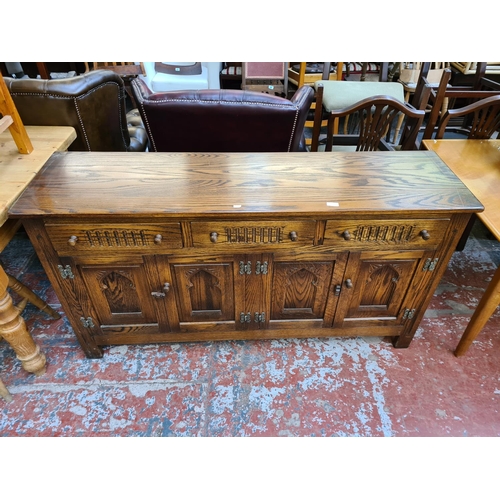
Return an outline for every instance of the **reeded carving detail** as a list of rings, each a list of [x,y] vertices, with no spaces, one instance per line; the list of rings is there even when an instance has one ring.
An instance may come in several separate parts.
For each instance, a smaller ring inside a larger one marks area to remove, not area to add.
[[[349,231],[351,241],[365,242],[372,241],[381,241],[397,243],[402,243],[411,241],[416,225],[385,225],[381,226],[375,225],[367,225],[365,226],[359,226],[355,229]],[[338,233],[342,236],[342,232]]]
[[[84,231],[88,244],[91,246],[106,247],[145,247],[154,244],[154,239],[148,237],[147,233],[142,230],[98,230],[90,231]]]
[[[229,243],[256,244],[269,243],[282,243],[284,236],[284,227],[273,227],[267,226],[265,227],[231,227],[225,228],[226,240]]]

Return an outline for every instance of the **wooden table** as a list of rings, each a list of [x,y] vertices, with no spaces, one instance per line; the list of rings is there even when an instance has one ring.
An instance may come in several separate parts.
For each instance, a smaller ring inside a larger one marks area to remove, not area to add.
[[[65,151],[76,137],[76,131],[71,127],[26,126],[26,130],[35,149],[29,154],[20,154],[17,147],[8,130],[0,135],[0,252],[2,251],[20,226],[20,221],[8,219],[8,211],[12,205],[22,193],[36,174],[55,151]],[[11,298],[7,290],[8,277],[0,265],[0,338],[4,338],[14,350],[24,369],[38,375],[45,371],[45,357],[33,340],[19,312],[14,306]]]
[[[442,140],[424,140],[423,144],[429,150],[435,151],[440,157],[482,203],[486,209],[477,215],[496,238],[500,241],[500,140],[470,140],[444,139]],[[461,356],[465,353],[500,303],[500,268],[498,268],[477,307],[455,351],[455,356]]]

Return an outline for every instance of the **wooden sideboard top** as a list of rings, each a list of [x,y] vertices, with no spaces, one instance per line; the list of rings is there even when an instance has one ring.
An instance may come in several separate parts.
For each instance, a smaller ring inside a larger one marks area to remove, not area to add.
[[[374,212],[416,214],[423,211],[438,213],[442,211],[480,212],[483,206],[435,153],[424,151],[405,152],[257,153],[248,154],[238,153],[200,154],[176,153],[104,153],[70,152],[54,154],[9,211],[10,217],[67,216],[96,216],[113,214],[128,217],[151,215],[178,217],[196,215],[225,217],[279,215],[313,215],[326,218],[332,214]]]

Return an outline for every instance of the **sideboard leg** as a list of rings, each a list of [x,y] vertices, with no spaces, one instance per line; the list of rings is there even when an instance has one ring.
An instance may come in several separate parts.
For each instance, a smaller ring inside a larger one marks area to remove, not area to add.
[[[392,340],[393,347],[398,348],[408,348],[413,338],[413,335],[408,337],[401,335],[402,336],[394,337]]]
[[[9,294],[7,288],[9,280],[4,270],[0,266],[0,337],[3,337],[10,345],[21,362],[24,369],[36,375],[42,375],[46,369],[46,360],[45,355],[41,352],[39,347],[33,340],[19,311],[14,305],[12,299]]]

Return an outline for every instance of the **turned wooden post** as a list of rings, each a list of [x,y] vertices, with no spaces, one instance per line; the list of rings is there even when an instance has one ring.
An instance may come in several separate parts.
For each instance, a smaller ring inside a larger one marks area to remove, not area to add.
[[[18,309],[14,305],[12,299],[7,290],[9,279],[4,270],[0,266],[0,337],[3,337],[10,345],[15,352],[17,357],[21,362],[24,369],[36,375],[42,375],[45,371],[46,360],[45,355],[41,352],[39,347],[33,340]]]

